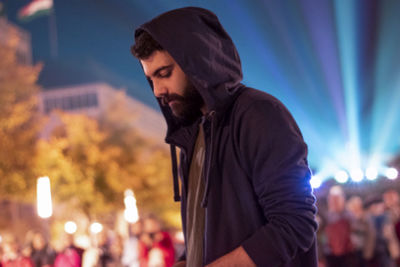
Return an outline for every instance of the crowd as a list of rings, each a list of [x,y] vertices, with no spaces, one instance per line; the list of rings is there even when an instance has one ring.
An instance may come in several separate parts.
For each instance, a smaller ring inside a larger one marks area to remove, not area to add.
[[[118,235],[110,235],[108,231],[103,231],[97,234],[92,234],[89,247],[83,248],[76,246],[73,235],[65,233],[61,236],[59,242],[60,246],[56,249],[53,248],[41,232],[36,232],[24,242],[18,242],[17,238],[11,234],[4,235],[0,244],[0,267],[169,267],[173,265],[176,256],[181,252],[177,243],[174,243],[169,232],[163,230],[160,220],[153,215],[149,215],[135,223],[129,225],[129,236],[124,239]]]
[[[342,188],[336,185],[331,187],[326,200],[327,208],[319,208],[318,216],[319,224],[318,238],[319,252],[319,266],[336,267],[391,267],[400,266],[400,214],[399,193],[392,189],[386,191],[382,194],[378,195],[370,195],[362,197],[353,195],[346,197]]]
[[[317,219],[319,223],[318,238],[319,267],[400,267],[400,199],[399,194],[396,190],[390,189],[379,195],[358,196],[354,195],[346,197],[343,188],[336,185],[331,187],[326,199],[319,199],[319,208]],[[36,232],[21,243],[12,235],[4,235],[0,244],[0,267],[170,267],[181,254],[183,249],[183,244],[175,242],[171,234],[163,229],[160,220],[152,214],[133,224],[129,224],[129,236],[126,238],[104,231],[91,236],[90,246],[83,248],[76,246],[73,235],[65,233],[59,238],[59,246],[55,250],[41,232]]]

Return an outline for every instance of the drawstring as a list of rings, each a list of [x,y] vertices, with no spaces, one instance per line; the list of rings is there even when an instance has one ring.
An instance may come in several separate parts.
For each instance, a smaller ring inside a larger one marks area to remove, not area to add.
[[[171,156],[172,160],[172,167],[173,177],[174,195],[174,201],[177,202],[181,200],[179,189],[178,173],[177,168],[177,164],[176,149],[174,145],[170,145]]]
[[[214,119],[215,111],[211,111],[209,115],[209,116],[211,123],[210,145],[209,148],[209,155],[207,164],[207,168],[205,174],[205,191],[203,197],[203,199],[201,205],[204,208],[206,208],[208,203],[208,199],[210,184],[209,177],[210,175],[211,165],[213,158],[213,149],[214,129]]]

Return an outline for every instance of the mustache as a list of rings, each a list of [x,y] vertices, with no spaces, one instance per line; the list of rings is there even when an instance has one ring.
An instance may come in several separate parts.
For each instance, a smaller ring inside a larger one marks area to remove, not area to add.
[[[161,104],[164,106],[166,106],[170,103],[168,102],[175,101],[183,101],[184,99],[185,98],[181,96],[176,94],[167,94],[169,95],[164,95],[159,98],[161,102]]]

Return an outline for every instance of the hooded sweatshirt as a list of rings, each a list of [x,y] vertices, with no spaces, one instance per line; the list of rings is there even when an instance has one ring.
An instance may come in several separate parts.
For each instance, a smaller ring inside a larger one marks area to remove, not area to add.
[[[237,248],[241,245],[257,266],[301,266],[308,267],[317,266],[315,239],[316,224],[314,216],[316,212],[315,201],[309,181],[311,176],[307,161],[307,148],[296,122],[281,102],[269,94],[241,85],[242,75],[240,59],[234,44],[213,13],[205,9],[194,7],[188,7],[170,11],[159,16],[139,27],[135,33],[136,37],[142,31],[148,32],[174,59],[203,98],[208,110],[203,123],[206,150],[202,176],[205,186],[202,206],[205,210],[205,217],[203,264],[206,265]],[[173,165],[175,200],[181,200],[182,225],[185,234],[187,187],[191,160],[198,130],[198,121],[190,125],[182,125],[176,120],[168,106],[159,104],[168,126],[165,142],[171,145],[171,153]],[[178,168],[175,147],[180,147],[180,164]],[[178,171],[181,184],[180,189],[178,182]],[[185,260],[185,254],[180,259]]]

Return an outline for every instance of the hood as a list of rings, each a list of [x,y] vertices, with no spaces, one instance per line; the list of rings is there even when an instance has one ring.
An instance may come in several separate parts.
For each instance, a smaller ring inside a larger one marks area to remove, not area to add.
[[[135,37],[142,31],[148,32],[174,59],[184,72],[203,98],[210,112],[221,113],[225,108],[231,104],[238,90],[242,76],[241,64],[239,56],[235,47],[230,37],[223,28],[215,14],[206,9],[195,7],[186,7],[164,13],[139,27],[135,33]],[[167,121],[168,129],[166,141],[169,142],[169,137],[183,127],[176,122],[169,107],[160,106],[162,111]]]

